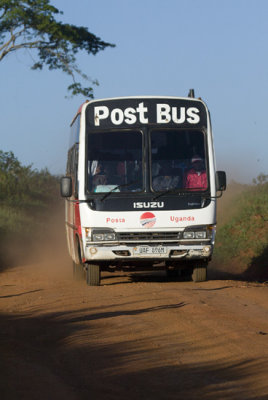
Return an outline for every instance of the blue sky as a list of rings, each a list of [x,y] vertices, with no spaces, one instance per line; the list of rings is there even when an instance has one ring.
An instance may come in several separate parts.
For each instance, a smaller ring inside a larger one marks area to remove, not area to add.
[[[104,50],[93,57],[82,53],[78,55],[78,64],[90,77],[98,79],[100,86],[95,88],[95,98],[141,95],[186,96],[190,88],[194,88],[196,96],[203,98],[210,109],[214,133],[214,139],[218,169],[226,170],[228,178],[248,183],[261,172],[268,174],[268,129],[266,120],[268,115],[268,2],[264,0],[122,0],[54,0],[50,2],[65,13],[59,17],[62,21],[88,27],[90,31],[106,41],[116,44],[116,48]],[[85,100],[82,96],[69,99],[65,98],[70,80],[61,71],[31,71],[32,59],[30,53],[23,51],[12,54],[0,64],[0,104],[1,114],[0,149],[13,152],[23,164],[39,169],[46,167],[54,174],[64,173],[69,135],[69,125],[80,104]]]

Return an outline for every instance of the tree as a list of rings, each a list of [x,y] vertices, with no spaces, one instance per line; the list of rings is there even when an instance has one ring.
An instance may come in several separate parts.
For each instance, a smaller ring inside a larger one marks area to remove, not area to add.
[[[253,181],[254,184],[256,185],[260,184],[258,185],[266,184],[264,183],[268,182],[268,175],[264,174],[265,173],[261,173],[256,177],[258,178],[254,178]]]
[[[58,201],[59,197],[59,177],[51,175],[47,169],[44,169],[40,171],[33,169],[31,165],[24,166],[15,156],[13,152],[4,152],[0,149],[0,206],[5,205],[10,207],[15,206],[33,211],[33,207],[38,208],[42,208],[54,201]]]
[[[21,49],[28,49],[37,59],[31,68],[35,70],[38,69],[42,70],[44,65],[48,66],[49,70],[61,70],[72,78],[73,83],[68,86],[68,90],[74,95],[80,94],[93,99],[93,87],[83,87],[76,77],[79,76],[88,81],[93,85],[99,84],[96,80],[91,79],[79,69],[76,63],[76,56],[79,51],[85,51],[89,54],[95,54],[107,47],[114,47],[114,45],[103,41],[92,33],[90,33],[86,27],[80,27],[56,21],[55,16],[63,13],[50,4],[50,0],[0,0],[0,62],[8,55]]]

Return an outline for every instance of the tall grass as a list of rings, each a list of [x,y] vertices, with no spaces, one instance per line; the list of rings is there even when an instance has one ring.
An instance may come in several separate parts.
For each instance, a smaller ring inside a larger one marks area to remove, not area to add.
[[[18,208],[12,207],[7,206],[9,205],[2,205],[0,208],[0,237],[4,237],[5,235],[16,234],[20,234],[27,235],[31,232],[32,226],[36,223],[36,219],[28,213]]]
[[[219,227],[217,234],[214,259],[217,263],[230,264],[234,263],[238,264],[246,269],[250,266],[253,260],[267,253],[268,241],[268,184],[266,176],[262,174],[255,181],[254,185],[250,186],[236,197],[234,198],[232,204],[228,206],[235,208],[235,213],[228,222]],[[267,263],[268,260],[262,257],[262,262]]]
[[[59,178],[50,174],[46,169],[40,171],[33,169],[31,165],[27,166],[23,166],[14,155],[12,152],[6,152],[0,151],[0,263],[3,258],[3,253],[6,253],[6,249],[13,246],[14,251],[22,243],[27,245],[40,236],[45,233],[46,220],[59,201]]]

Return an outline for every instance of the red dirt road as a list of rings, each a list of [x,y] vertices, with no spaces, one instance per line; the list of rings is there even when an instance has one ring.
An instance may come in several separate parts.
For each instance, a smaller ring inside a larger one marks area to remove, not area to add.
[[[27,399],[63,399],[68,400],[79,399],[147,399],[216,399],[263,400],[268,399],[268,285],[228,280],[212,280],[202,283],[168,281],[162,272],[131,274],[104,274],[101,287],[87,287],[84,282],[73,282],[67,260],[63,268],[54,256],[54,262],[17,267],[0,272],[0,400]]]

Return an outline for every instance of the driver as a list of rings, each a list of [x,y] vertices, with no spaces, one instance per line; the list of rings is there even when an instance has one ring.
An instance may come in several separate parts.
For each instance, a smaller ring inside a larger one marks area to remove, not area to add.
[[[99,185],[105,185],[107,182],[107,176],[105,173],[105,171],[102,164],[99,163],[96,168],[95,173],[93,177],[92,184],[93,182],[93,189],[97,189],[95,188]]]

